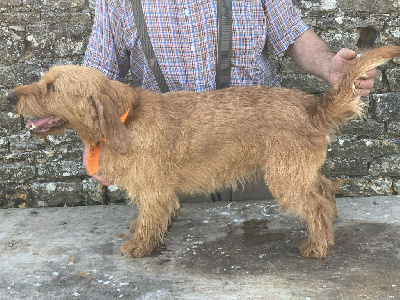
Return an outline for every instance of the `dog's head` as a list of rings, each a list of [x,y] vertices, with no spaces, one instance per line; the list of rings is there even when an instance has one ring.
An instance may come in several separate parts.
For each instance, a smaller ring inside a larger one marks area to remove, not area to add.
[[[17,87],[8,95],[8,100],[15,108],[16,112],[24,116],[35,117],[28,121],[26,126],[36,135],[43,136],[55,134],[66,128],[75,128],[82,141],[88,144],[95,144],[104,138],[107,144],[120,153],[127,153],[130,147],[131,141],[130,133],[120,119],[120,115],[129,107],[126,100],[131,94],[131,89],[121,83],[107,79],[100,71],[87,67],[66,65],[51,68],[39,81],[31,84]]]

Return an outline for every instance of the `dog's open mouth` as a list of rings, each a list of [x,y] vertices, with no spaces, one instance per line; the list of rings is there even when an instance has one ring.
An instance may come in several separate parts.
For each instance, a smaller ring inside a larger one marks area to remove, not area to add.
[[[50,117],[40,118],[34,119],[30,119],[26,125],[26,128],[30,129],[33,133],[44,133],[53,130],[57,129],[68,123],[68,121],[61,117],[58,117],[52,116]]]

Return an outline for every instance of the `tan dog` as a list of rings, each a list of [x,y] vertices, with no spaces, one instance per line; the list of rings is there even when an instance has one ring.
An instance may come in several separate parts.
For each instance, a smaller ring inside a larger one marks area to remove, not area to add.
[[[249,180],[259,173],[265,174],[265,180],[281,208],[297,215],[308,223],[309,239],[300,248],[302,255],[320,258],[325,257],[334,241],[332,222],[336,216],[335,195],[337,184],[323,177],[319,171],[325,160],[329,136],[340,124],[361,113],[359,97],[353,97],[354,82],[371,69],[400,54],[400,47],[388,46],[367,52],[337,83],[323,99],[295,90],[259,86],[249,87],[237,87],[201,93],[184,91],[159,94],[107,79],[100,71],[80,66],[60,66],[51,68],[37,83],[18,87],[8,95],[9,101],[13,103],[17,112],[25,116],[35,116],[41,119],[27,123],[33,132],[40,135],[52,134],[63,128],[75,128],[82,141],[93,146],[100,143],[100,158],[99,165],[103,174],[119,186],[126,189],[130,197],[139,206],[139,217],[131,225],[132,239],[121,246],[122,255],[139,257],[151,253],[163,239],[172,215],[179,207],[177,194],[211,193],[219,189]],[[124,124],[120,118],[128,109],[129,113]]]

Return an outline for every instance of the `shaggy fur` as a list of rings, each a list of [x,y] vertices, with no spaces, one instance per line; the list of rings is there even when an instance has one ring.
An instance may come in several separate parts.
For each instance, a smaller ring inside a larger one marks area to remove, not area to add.
[[[303,256],[323,258],[334,243],[332,223],[336,216],[335,195],[338,185],[321,175],[320,169],[325,160],[329,136],[342,124],[362,112],[359,97],[354,97],[354,82],[371,69],[400,54],[400,47],[388,46],[367,52],[337,83],[323,99],[296,90],[258,86],[248,87],[237,87],[201,93],[184,91],[159,94],[107,79],[101,72],[90,68],[78,66],[60,66],[51,68],[37,83],[18,87],[8,96],[19,114],[42,118],[27,124],[35,133],[41,135],[53,134],[63,128],[74,128],[84,143],[94,145],[101,141],[100,168],[105,176],[119,186],[126,189],[130,197],[139,206],[139,216],[131,225],[132,238],[121,246],[122,255],[139,257],[149,254],[163,239],[172,215],[179,207],[177,194],[209,193],[248,180],[261,173],[265,175],[265,180],[281,209],[296,214],[308,223],[309,239],[299,248]],[[123,125],[119,118],[129,107],[131,112]]]

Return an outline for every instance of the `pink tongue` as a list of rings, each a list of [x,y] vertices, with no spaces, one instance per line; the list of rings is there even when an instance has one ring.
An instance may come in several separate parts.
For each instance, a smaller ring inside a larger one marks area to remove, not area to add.
[[[34,120],[30,119],[26,125],[26,128],[30,129],[34,129],[43,125],[51,121],[53,119],[50,117],[46,117],[48,118],[42,118]]]

